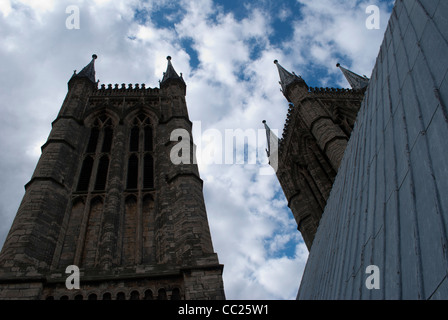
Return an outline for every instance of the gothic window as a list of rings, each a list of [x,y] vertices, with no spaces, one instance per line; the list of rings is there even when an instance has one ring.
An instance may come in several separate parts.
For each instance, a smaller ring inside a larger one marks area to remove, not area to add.
[[[137,239],[136,237],[138,228],[137,227],[138,219],[137,200],[133,195],[126,197],[125,204],[125,212],[124,227],[122,239],[122,265],[131,265],[135,264],[136,260],[136,255]]]
[[[87,148],[86,153],[95,153],[99,135],[99,131],[98,127],[93,127],[91,130],[90,136]]]
[[[104,129],[104,136],[102,148],[102,152],[110,152],[112,143],[113,133],[113,129],[109,126]]]
[[[144,151],[152,151],[153,146],[152,129],[149,125],[144,127]]]
[[[130,151],[132,152],[136,152],[138,151],[139,139],[139,128],[138,126],[134,126],[131,131],[130,144]]]
[[[109,164],[109,159],[107,155],[105,155],[100,159],[98,167],[95,185],[95,190],[103,190],[105,189],[107,176]]]
[[[90,181],[94,179],[95,183],[93,189],[97,191],[104,191],[106,187],[107,177],[109,166],[109,159],[108,155],[111,151],[113,139],[113,127],[111,119],[104,114],[96,118],[91,129],[89,138],[85,152],[85,156],[79,177],[77,188],[77,192],[88,192],[89,190]]]
[[[150,189],[154,188],[154,169],[153,146],[153,131],[150,120],[145,114],[139,114],[132,122],[132,127],[130,132],[128,149],[130,153],[128,160],[127,173],[127,182],[126,189]]]
[[[148,154],[146,154],[144,158],[144,162],[143,181],[143,187],[146,188],[153,188],[154,186],[153,167],[153,160],[152,155]]]
[[[143,221],[142,230],[142,263],[151,263],[155,261],[154,242],[154,227],[155,223],[154,218],[154,201],[151,195],[147,194],[147,195],[143,197],[142,208],[142,223]]]
[[[130,156],[128,163],[127,185],[128,190],[129,189],[135,189],[137,188],[138,180],[138,160],[137,156],[134,154]]]
[[[88,223],[85,238],[81,262],[82,267],[90,268],[95,266],[97,263],[97,250],[99,242],[99,237],[101,233],[101,227],[103,211],[103,199],[100,197],[95,197],[91,202],[89,213]]]
[[[87,191],[89,186],[90,178],[93,166],[93,158],[89,156],[87,156],[84,160],[82,166],[77,188],[77,191]]]

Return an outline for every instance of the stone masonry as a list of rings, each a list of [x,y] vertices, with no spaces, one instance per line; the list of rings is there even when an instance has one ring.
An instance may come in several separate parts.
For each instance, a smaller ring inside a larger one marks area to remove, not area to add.
[[[145,84],[105,86],[95,82],[94,55],[92,61],[79,73],[75,72],[68,83],[68,92],[47,141],[42,147],[42,154],[31,179],[25,186],[26,192],[0,255],[0,299],[225,299],[222,277],[223,267],[213,249],[202,190],[203,185],[196,163],[175,165],[170,161],[170,150],[179,142],[170,140],[174,129],[185,129],[191,136],[192,124],[189,120],[185,97],[186,87],[184,80],[175,71],[168,56],[168,67],[159,88],[146,88]],[[73,264],[80,268],[80,289],[67,290],[65,268]]]
[[[331,190],[346,147],[356,119],[357,114],[364,96],[365,86],[356,86],[352,89],[314,88],[309,87],[301,77],[286,70],[275,60],[280,76],[282,91],[290,105],[282,137],[278,142],[278,150],[268,150],[268,155],[272,164],[274,152],[278,158],[278,165],[277,176],[287,199],[290,208],[296,220],[298,227],[309,250],[310,249]],[[366,84],[368,79],[357,75],[343,68],[347,79],[357,79],[357,83]],[[272,134],[267,124],[268,136]]]

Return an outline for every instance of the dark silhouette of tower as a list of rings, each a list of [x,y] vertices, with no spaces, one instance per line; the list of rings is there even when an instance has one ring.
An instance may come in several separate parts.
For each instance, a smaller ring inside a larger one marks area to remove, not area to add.
[[[183,129],[191,135],[192,125],[189,119],[186,103],[186,84],[173,68],[170,58],[159,88],[146,88],[144,84],[112,85],[98,87],[95,77],[94,63],[98,56],[94,55],[90,63],[78,73],[74,72],[68,83],[68,92],[46,143],[42,147],[42,154],[32,177],[25,187],[26,192],[0,255],[0,298],[29,299],[225,299],[222,278],[222,267],[213,248],[202,190],[203,185],[196,163],[173,165],[169,153],[178,140],[172,141],[172,132],[176,129]],[[70,264],[80,267],[81,289],[67,290],[65,282],[68,275],[65,271]]]
[[[268,138],[268,155],[271,164],[276,170],[277,176],[287,199],[289,207],[295,218],[306,245],[310,249],[340,164],[357,116],[369,79],[358,75],[338,65],[351,85],[353,89],[325,88],[310,88],[301,77],[286,70],[275,60],[274,62],[278,69],[282,91],[290,106],[288,112],[282,138],[278,139],[263,120]]]

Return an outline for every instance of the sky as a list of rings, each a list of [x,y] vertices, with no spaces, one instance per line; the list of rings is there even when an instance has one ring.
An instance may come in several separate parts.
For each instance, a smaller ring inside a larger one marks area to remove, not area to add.
[[[273,170],[269,169],[265,152],[266,144],[262,121],[266,119],[270,127],[281,134],[289,105],[280,90],[278,72],[273,62],[276,58],[283,67],[300,75],[312,87],[350,87],[335,63],[369,77],[374,66],[394,2],[390,0],[265,0],[254,1],[234,0],[89,0],[0,0],[0,142],[0,246],[2,246],[24,194],[24,186],[31,177],[49,133],[67,92],[67,83],[74,70],[80,71],[90,60],[93,53],[98,55],[95,65],[97,78],[101,84],[145,83],[147,87],[158,87],[167,65],[166,57],[171,55],[174,68],[182,74],[187,86],[187,103],[190,119],[194,124],[194,141],[200,148],[199,167],[201,177],[204,181],[204,195],[214,249],[224,267],[223,279],[227,299],[295,299],[307,258],[308,252]],[[245,141],[244,156],[239,157],[237,144],[226,141],[225,131],[234,132],[239,129],[248,132],[256,132],[256,138]],[[379,25],[373,29],[365,25],[372,13],[365,10],[371,5],[379,7]],[[228,154],[232,161],[223,161]]]

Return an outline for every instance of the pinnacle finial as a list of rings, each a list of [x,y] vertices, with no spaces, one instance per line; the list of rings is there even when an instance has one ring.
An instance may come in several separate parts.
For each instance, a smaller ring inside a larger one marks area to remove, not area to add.
[[[74,74],[72,76],[70,80],[74,78],[88,78],[92,83],[96,83],[95,79],[95,75],[94,60],[97,59],[97,55],[93,53],[92,58],[92,59],[89,64],[84,67],[79,73],[76,73],[76,70],[74,70]]]
[[[368,86],[369,82],[369,78],[365,76],[363,77],[341,66],[338,62],[336,66],[342,71],[342,72],[352,88],[353,89],[362,89]]]
[[[291,84],[296,83],[304,84],[307,88],[307,86],[304,80],[299,76],[297,76],[293,71],[292,73],[288,71],[282,67],[278,60],[274,60],[274,64],[275,64],[278,70],[280,78],[280,83],[282,87],[282,90],[284,94],[287,92],[287,89]],[[287,99],[289,99],[288,96]]]
[[[263,120],[262,123],[265,124],[266,124],[266,120]]]
[[[182,77],[182,73],[180,77],[179,76],[175,70],[171,62],[171,56],[167,56],[166,58],[168,61],[166,72],[164,72],[163,77],[160,83],[160,86],[163,86],[170,81],[175,80],[180,80],[183,85],[185,85],[184,81]]]

